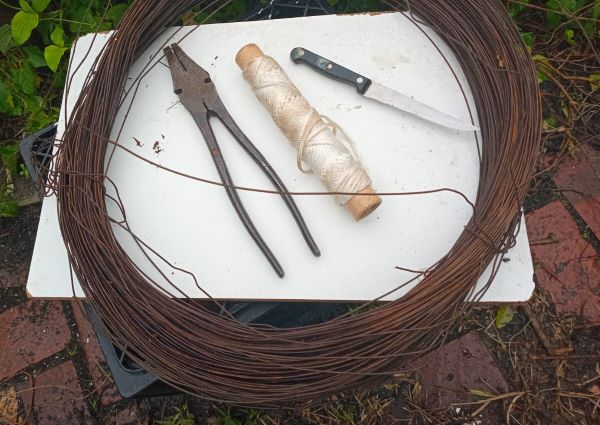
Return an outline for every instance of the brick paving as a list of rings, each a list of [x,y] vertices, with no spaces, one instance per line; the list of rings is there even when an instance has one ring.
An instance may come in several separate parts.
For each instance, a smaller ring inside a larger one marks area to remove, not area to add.
[[[570,313],[581,316],[591,322],[600,321],[600,261],[594,248],[579,233],[577,226],[564,206],[559,201],[555,201],[527,215],[526,219],[534,265],[538,284],[542,290],[549,294],[558,313]]]
[[[594,234],[600,238],[600,151],[597,151],[590,147],[583,145],[578,148],[574,158],[569,157],[562,161],[553,179],[557,186],[571,203],[584,220]]]
[[[76,319],[80,342],[80,344],[83,348],[89,371],[91,375],[96,393],[98,394],[103,405],[109,405],[121,400],[121,398],[116,387],[108,374],[107,369],[104,364],[105,360],[96,336],[91,325],[85,316],[78,303],[72,302],[73,311]]]
[[[1,314],[0,319],[0,380],[11,377],[19,371],[44,359],[62,350],[68,343],[71,337],[69,328],[60,302],[54,301],[42,301],[30,300]]]
[[[67,361],[35,377],[34,384],[34,390],[22,390],[23,403],[30,411],[28,416],[37,418],[37,423],[50,425],[81,424],[89,424],[93,423],[85,400],[85,396],[82,392],[74,365],[72,361]]]
[[[128,424],[139,423],[143,416],[137,403],[121,399],[114,384],[106,372],[104,358],[90,324],[74,302],[64,308],[61,301],[26,300],[0,313],[0,421],[33,424],[110,423]],[[550,299],[552,306],[559,315],[573,315],[583,324],[600,322],[600,261],[598,255],[600,248],[600,161],[598,151],[582,147],[575,156],[561,163],[552,179],[558,190],[550,195],[546,194],[526,218],[538,289]],[[418,369],[421,385],[426,391],[425,402],[427,406],[436,407],[473,400],[473,390],[488,393],[512,391],[497,360],[486,348],[479,333],[471,331],[448,342],[438,349],[423,356],[411,365]],[[0,290],[11,291],[25,286],[29,262],[24,260],[0,269]]]
[[[420,379],[423,383],[426,396],[424,401],[426,406],[435,408],[444,407],[454,403],[473,401],[479,399],[473,392],[498,393],[507,392],[508,385],[499,368],[476,332],[472,331],[465,335],[446,344],[442,347],[427,354],[410,364],[411,368],[415,368]]]

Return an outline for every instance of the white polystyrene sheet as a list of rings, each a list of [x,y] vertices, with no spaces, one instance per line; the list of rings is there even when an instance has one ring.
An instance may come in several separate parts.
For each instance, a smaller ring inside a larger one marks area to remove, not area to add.
[[[156,66],[146,67],[175,28],[152,45],[132,68],[126,86],[132,89],[124,103],[123,111],[134,99],[122,129],[123,110],[116,122],[112,136],[119,144],[154,163],[147,163],[117,147],[106,172],[117,184],[132,231],[175,267],[157,260],[165,275],[191,297],[204,297],[190,276],[177,269],[184,269],[195,275],[199,286],[216,298],[237,299],[369,300],[378,297],[415,276],[396,267],[424,270],[441,258],[452,246],[471,216],[471,207],[457,194],[445,192],[414,196],[386,196],[378,210],[356,223],[345,209],[335,204],[333,196],[294,196],[297,203],[323,254],[319,259],[311,254],[285,205],[277,195],[240,191],[241,197],[254,223],[285,269],[286,276],[280,280],[241,223],[222,188],[169,173],[155,164],[206,179],[219,180],[214,164],[194,121],[173,92],[170,72],[164,59]],[[477,189],[479,162],[475,134],[442,128],[359,96],[352,87],[328,79],[305,66],[292,64],[288,54],[293,47],[303,46],[386,85],[469,122],[469,112],[459,86],[441,55],[417,26],[400,13],[372,15],[335,16],[211,25],[179,29],[174,41],[189,33],[179,45],[195,60],[208,70],[226,107],[239,126],[267,158],[292,192],[324,191],[316,177],[296,169],[296,153],[249,88],[233,58],[244,44],[254,42],[277,60],[313,106],[342,127],[353,140],[378,192],[409,192],[441,188],[457,189],[474,202]],[[56,198],[45,198],[28,283],[28,291],[34,297],[68,297],[72,295],[70,270],[56,215]],[[519,301],[528,299],[533,289],[533,267],[523,222],[515,247],[509,251],[483,301]],[[216,119],[211,122],[236,185],[272,190],[267,178]],[[58,135],[62,134],[65,115],[70,112],[92,63],[111,34],[85,35],[77,42],[70,68],[71,83],[68,102],[63,104]],[[117,238],[140,269],[166,287],[166,282],[147,260],[131,236],[115,225]],[[474,110],[470,89],[452,53],[432,30],[423,28],[449,60]],[[106,201],[109,214],[121,217],[113,201]],[[410,285],[385,297],[392,300],[407,292]],[[75,277],[75,294],[83,295]],[[487,280],[490,270],[482,277],[480,285]],[[107,194],[115,190],[107,183]]]

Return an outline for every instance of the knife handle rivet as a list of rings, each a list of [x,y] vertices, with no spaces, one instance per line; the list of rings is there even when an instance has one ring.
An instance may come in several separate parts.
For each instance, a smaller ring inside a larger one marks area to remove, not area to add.
[[[358,84],[362,84],[364,81],[364,80],[362,77],[358,77],[356,80],[356,81]]]
[[[330,63],[329,62],[326,66],[327,69],[332,69],[333,67],[334,66]]]

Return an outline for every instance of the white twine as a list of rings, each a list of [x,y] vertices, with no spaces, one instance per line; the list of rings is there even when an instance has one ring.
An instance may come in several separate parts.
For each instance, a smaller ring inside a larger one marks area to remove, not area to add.
[[[303,172],[316,174],[329,192],[337,192],[356,193],[370,185],[371,181],[358,156],[353,142],[338,125],[326,117],[319,114],[308,102],[274,59],[268,56],[261,56],[251,61],[243,71],[243,75],[260,101],[272,116],[275,122],[297,151],[297,166]],[[341,205],[345,204],[352,195],[338,195],[335,200]],[[303,168],[302,163],[309,165],[309,169]]]

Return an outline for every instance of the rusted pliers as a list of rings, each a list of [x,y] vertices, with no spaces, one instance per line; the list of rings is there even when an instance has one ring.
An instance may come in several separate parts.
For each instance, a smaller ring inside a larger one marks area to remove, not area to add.
[[[214,161],[226,192],[239,217],[249,233],[280,277],[284,276],[283,268],[258,232],[246,211],[237,193],[209,121],[212,116],[219,119],[232,135],[263,171],[278,191],[292,214],[307,244],[315,256],[320,256],[320,251],[310,233],[294,201],[284,184],[269,163],[260,152],[242,132],[225,108],[207,71],[196,63],[175,43],[164,49],[170,68],[175,92],[179,97],[182,103],[192,115],[204,138]]]

